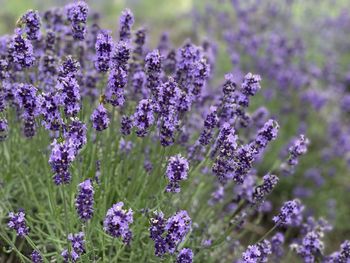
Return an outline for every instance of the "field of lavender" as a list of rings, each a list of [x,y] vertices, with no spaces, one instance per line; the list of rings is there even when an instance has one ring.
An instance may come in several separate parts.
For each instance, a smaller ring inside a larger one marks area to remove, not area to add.
[[[111,1],[25,1],[20,7],[16,0],[3,2],[4,10],[15,10],[5,15],[1,10],[0,68],[0,263],[27,262],[124,262],[227,263],[291,262],[350,263],[350,117],[350,9],[346,9],[346,1],[250,0],[183,0],[167,2],[133,0],[120,2],[116,12]],[[23,7],[29,10],[16,14]]]

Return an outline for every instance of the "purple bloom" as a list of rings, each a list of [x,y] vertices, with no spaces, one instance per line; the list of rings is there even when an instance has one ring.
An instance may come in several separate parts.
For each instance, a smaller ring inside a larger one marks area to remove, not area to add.
[[[132,233],[129,228],[129,225],[133,223],[133,213],[131,209],[127,211],[123,209],[122,210],[124,203],[120,202],[115,204],[107,211],[107,213],[103,224],[105,232],[115,238],[122,237],[124,243],[129,244],[131,240],[132,236]]]
[[[240,91],[237,97],[237,103],[243,107],[248,107],[249,105],[249,98],[250,96],[254,96],[261,88],[260,84],[261,78],[259,75],[253,75],[252,73],[248,73],[244,78]]]
[[[244,263],[254,263],[267,262],[268,258],[268,257],[271,253],[271,245],[269,241],[265,240],[255,245],[252,245],[248,246],[247,250],[242,254],[242,259]]]
[[[139,102],[135,112],[132,117],[133,121],[133,127],[134,125],[137,129],[136,133],[138,137],[143,137],[147,134],[150,127],[154,122],[154,116],[153,107],[150,99],[144,99]]]
[[[182,248],[184,249],[181,249],[177,257],[176,262],[177,263],[192,263],[193,261],[193,253],[191,249],[187,248]]]
[[[55,93],[42,93],[38,98],[38,104],[39,110],[43,118],[42,123],[46,129],[53,131],[58,131],[63,124],[63,119],[62,119],[59,107],[61,104],[61,97],[59,94]]]
[[[43,259],[39,251],[34,250],[31,254],[31,261],[34,263],[42,263],[43,261]]]
[[[25,23],[25,31],[26,35],[29,40],[38,40],[40,36],[40,32],[41,22],[40,17],[38,11],[30,10],[26,12],[20,19],[21,22]]]
[[[145,65],[147,76],[147,86],[150,91],[152,91],[152,94],[156,97],[154,98],[158,99],[158,87],[160,84],[160,79],[162,63],[162,59],[158,49],[155,50],[147,54],[145,60]]]
[[[289,149],[290,157],[289,155],[288,163],[289,165],[294,166],[298,164],[298,157],[305,154],[307,152],[308,144],[309,146],[309,141],[302,133],[299,137]]]
[[[61,254],[64,259],[64,262],[70,262],[68,261],[77,262],[81,255],[85,253],[85,246],[84,233],[82,232],[80,232],[76,234],[72,234],[72,233],[68,235],[68,240],[70,241],[71,245],[71,252],[69,253],[68,249],[65,249]]]
[[[110,71],[108,80],[107,89],[105,94],[106,96],[106,100],[114,106],[123,106],[125,101],[124,92],[125,87],[127,83],[127,74],[123,69],[122,67],[116,67],[118,68],[114,68]]]
[[[120,28],[119,32],[120,40],[125,41],[129,41],[131,37],[131,28],[134,23],[134,17],[130,9],[125,9],[122,13],[120,17],[119,24]]]
[[[124,138],[121,138],[119,142],[119,151],[123,152],[121,153],[126,153],[126,154],[130,153],[130,152],[134,147],[134,145],[132,141],[125,141]]]
[[[273,236],[272,235],[271,242],[271,249],[272,253],[276,259],[280,259],[283,255],[284,254],[284,250],[283,245],[285,241],[284,235],[282,233],[278,232]]]
[[[71,28],[74,39],[81,40],[85,39],[86,29],[86,25],[88,14],[89,9],[87,4],[83,1],[80,1],[73,3],[66,6],[66,12],[67,18],[71,25]]]
[[[321,235],[318,233],[313,231],[308,233],[307,233],[305,237],[302,239],[302,243],[300,245],[296,245],[296,251],[298,255],[302,257],[304,262],[308,263],[312,263],[315,262],[315,257],[317,257],[323,254],[324,246],[323,242],[321,240]]]
[[[23,37],[18,30],[17,30],[10,43],[9,44],[8,51],[9,57],[9,61],[15,64],[15,65],[18,69],[27,68],[31,67],[34,63],[35,59],[33,51],[33,47],[30,41],[24,38]]]
[[[202,89],[204,86],[206,82],[209,77],[210,68],[208,63],[207,63],[206,59],[202,58],[202,59],[197,61],[194,65],[192,70],[193,80],[193,84],[194,86],[191,92],[192,92],[193,95],[198,96],[201,94]]]
[[[304,209],[304,207],[298,199],[297,199],[285,202],[281,208],[280,213],[276,216],[273,217],[273,221],[277,224],[281,225],[294,226],[299,226],[301,223],[303,218],[302,213]]]
[[[204,122],[204,129],[201,133],[199,140],[200,144],[204,146],[208,145],[210,142],[212,138],[212,132],[214,128],[218,125],[219,120],[217,116],[217,108],[213,106],[211,106]]]
[[[133,59],[136,61],[141,61],[143,58],[143,54],[144,52],[143,47],[145,43],[146,39],[146,30],[143,28],[140,29],[135,32],[135,36],[136,36],[134,41],[135,45],[135,47],[133,51]]]
[[[86,144],[87,140],[86,134],[87,130],[86,125],[82,122],[77,119],[75,119],[69,125],[67,133],[65,135],[65,139],[67,140],[71,140],[73,145],[76,149],[77,151],[81,149]]]
[[[17,236],[23,237],[29,234],[29,229],[26,224],[25,219],[25,214],[23,209],[20,209],[17,213],[11,212],[8,214],[9,218],[8,227],[11,229],[15,230],[17,234]]]
[[[157,96],[157,102],[160,109],[160,113],[164,116],[168,116],[170,109],[173,109],[178,106],[179,100],[181,95],[181,91],[176,82],[172,77],[169,77],[167,82],[166,82],[159,86],[159,88]]]
[[[63,102],[65,114],[69,116],[75,116],[80,110],[80,101],[81,97],[80,94],[80,90],[78,82],[74,77],[70,76],[66,77],[60,78],[58,83],[57,88],[60,93],[62,102]]]
[[[90,119],[92,122],[94,128],[98,131],[102,131],[106,129],[108,127],[110,120],[109,120],[107,111],[101,103],[93,112],[90,118]]]
[[[120,130],[123,135],[126,136],[130,134],[131,132],[132,125],[132,121],[129,116],[123,115],[121,119],[121,126]]]
[[[75,206],[80,219],[85,222],[91,219],[93,215],[93,211],[94,199],[93,194],[94,196],[94,191],[92,183],[90,179],[88,179],[83,182],[79,184],[78,189],[79,189],[78,194],[76,198]]]
[[[8,61],[4,59],[0,59],[0,80],[2,80],[2,81],[8,78],[9,76],[9,71],[8,73],[9,66]],[[0,110],[1,112],[2,106],[1,103],[2,105],[1,99],[2,99],[0,96]],[[4,96],[1,93],[3,91],[0,91],[0,95],[1,96]]]
[[[128,61],[130,57],[130,47],[128,43],[123,41],[119,41],[118,43],[114,45],[112,52],[111,58],[112,64],[113,67],[117,67],[121,68],[125,71],[127,71],[128,67]]]
[[[0,141],[4,141],[7,137],[8,131],[8,124],[6,119],[4,118],[0,118]]]
[[[65,78],[70,77],[74,77],[74,79],[79,71],[80,65],[78,61],[72,58],[72,56],[67,56],[62,64],[60,65],[59,70],[59,77],[64,79]]]
[[[180,192],[180,189],[179,182],[183,180],[186,180],[188,175],[189,165],[188,161],[179,154],[178,155],[170,157],[166,171],[166,175],[169,181],[169,183],[166,188],[167,193],[168,192],[176,192],[176,193]]]
[[[259,130],[255,140],[256,146],[259,151],[265,148],[269,142],[276,139],[278,133],[279,127],[278,123],[275,121],[271,119],[265,123],[263,127]]]
[[[184,239],[191,229],[192,222],[191,219],[186,211],[182,210],[181,210],[167,220],[165,227],[165,231],[167,231],[167,236],[166,234],[165,240],[167,244],[167,249],[170,254],[173,254],[178,244],[180,244]]]
[[[161,145],[165,147],[173,144],[175,140],[175,132],[178,127],[179,122],[178,117],[177,110],[173,107],[171,107],[168,113],[168,115],[164,116],[159,120],[160,126],[160,139]]]
[[[55,139],[52,144],[52,149],[50,157],[49,162],[51,166],[52,170],[55,174],[53,178],[56,185],[66,184],[70,183],[71,179],[71,175],[69,171],[69,166],[74,160],[76,156],[76,150],[73,142],[69,140],[59,143]]]
[[[277,184],[279,180],[277,176],[275,175],[268,174],[263,177],[263,183],[255,188],[254,190],[253,197],[254,202],[261,202],[267,195],[271,193],[274,188]]]
[[[162,212],[155,212],[153,217],[150,220],[151,225],[149,229],[150,233],[150,238],[154,241],[155,255],[159,257],[161,257],[167,252],[165,239],[163,237],[163,233],[165,232],[165,228],[166,220]]]
[[[101,30],[99,34],[98,33],[96,42],[95,46],[96,52],[95,64],[95,68],[100,72],[104,72],[108,71],[111,55],[113,44],[113,40],[111,36],[111,32],[107,30]]]

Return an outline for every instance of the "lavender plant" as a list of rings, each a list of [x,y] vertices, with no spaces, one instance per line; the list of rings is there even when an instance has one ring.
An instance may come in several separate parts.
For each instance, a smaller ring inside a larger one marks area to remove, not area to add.
[[[330,107],[336,114],[329,126],[330,139],[302,125],[315,115],[301,103],[312,100],[312,108],[324,108],[324,100],[309,87],[319,77],[304,60],[306,55],[299,39],[288,39],[285,35],[264,31],[263,23],[259,23],[258,9],[270,14],[274,11],[271,6],[247,1],[233,0],[233,15],[222,16],[220,9],[208,8],[209,15],[218,18],[214,24],[206,20],[209,16],[199,15],[197,23],[204,22],[206,32],[213,37],[200,43],[187,39],[176,49],[165,32],[156,46],[149,46],[146,41],[147,30],[133,28],[137,19],[129,8],[120,14],[118,33],[101,27],[85,1],[78,1],[40,13],[31,9],[21,16],[12,35],[0,37],[0,165],[1,169],[0,186],[0,244],[2,248],[0,258],[12,262],[173,262],[181,263],[202,262],[344,262],[350,261],[350,245],[345,233],[333,253],[326,246],[326,233],[331,230],[330,224],[313,212],[299,187],[290,191],[301,175],[318,187],[325,185],[323,175],[326,164],[316,169],[314,156],[321,156],[325,161],[343,164],[349,153],[348,140],[349,132],[341,121],[349,112],[347,94],[340,105]],[[217,52],[226,54],[234,68],[219,70],[221,64]],[[289,120],[294,108],[296,118],[301,120],[298,129],[290,128]],[[223,34],[217,37],[211,30],[219,25]],[[238,28],[231,26],[230,18],[238,20]],[[324,77],[327,84],[333,83],[330,74]],[[271,101],[277,98],[278,107],[270,107]],[[271,17],[264,24],[274,24]],[[221,47],[227,43],[227,50]]]

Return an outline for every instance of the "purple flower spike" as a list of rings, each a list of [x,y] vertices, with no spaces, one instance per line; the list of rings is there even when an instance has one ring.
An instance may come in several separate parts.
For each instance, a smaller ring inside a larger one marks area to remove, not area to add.
[[[23,237],[29,234],[29,229],[26,224],[25,219],[25,214],[23,209],[20,209],[17,213],[11,212],[8,214],[9,218],[8,227],[11,229],[15,230],[17,234],[17,236]]]
[[[125,9],[122,13],[120,17],[119,24],[120,22],[120,30],[119,32],[120,40],[125,41],[130,41],[131,35],[131,28],[134,23],[134,18],[133,14],[130,9]]]
[[[114,106],[123,106],[125,101],[124,92],[125,87],[127,83],[127,74],[122,67],[116,67],[118,68],[114,68],[110,71],[108,80],[107,89],[105,94],[106,96],[106,100]]]
[[[86,32],[86,25],[88,14],[89,9],[87,4],[83,1],[80,1],[73,3],[66,6],[66,13],[68,21],[71,23],[72,34],[74,38],[75,39],[79,40],[83,40],[85,38]]]
[[[268,261],[268,257],[271,253],[271,245],[269,241],[265,240],[255,245],[252,245],[248,246],[247,250],[242,254],[242,261],[245,263],[259,263],[266,262]]]
[[[298,199],[293,200],[285,202],[281,209],[279,214],[278,215],[273,217],[273,221],[277,224],[281,225],[294,226],[299,226],[301,223],[303,218],[302,213],[304,209],[304,207]]]
[[[129,230],[129,225],[133,223],[133,212],[130,208],[128,211],[123,209],[122,209],[124,205],[123,201],[118,203],[114,204],[107,212],[103,225],[104,225],[104,229],[106,232],[108,234],[115,238],[122,237],[123,241],[125,244],[129,244],[132,238],[132,233],[130,229]]]
[[[299,137],[289,149],[290,156],[288,160],[288,164],[292,166],[294,166],[298,164],[298,157],[299,157],[305,154],[307,151],[308,146],[310,142],[309,141],[302,133]]]
[[[261,202],[267,195],[271,193],[274,188],[277,184],[279,179],[278,178],[277,176],[269,174],[268,174],[263,177],[263,184],[260,185],[254,188],[253,198],[254,202]]]
[[[186,180],[188,175],[189,165],[188,161],[179,154],[178,155],[170,157],[167,168],[166,173],[166,175],[169,181],[169,183],[166,188],[167,193],[168,192],[173,192],[177,193],[181,191],[180,190],[179,182],[183,180]]]
[[[165,240],[167,244],[167,249],[170,254],[174,253],[176,248],[184,239],[191,229],[192,221],[188,214],[186,210],[181,210],[167,220],[167,222],[165,226],[165,231],[167,231],[167,236],[166,234]]]
[[[66,184],[70,183],[71,179],[71,175],[69,171],[70,164],[73,162],[76,156],[76,149],[73,144],[70,140],[64,142],[58,143],[55,139],[52,145],[52,149],[50,157],[49,162],[51,166],[52,170],[55,174],[53,178],[56,185]]]
[[[26,35],[29,40],[38,40],[40,36],[40,32],[41,22],[40,17],[38,11],[30,10],[29,10],[21,17],[20,21],[24,23],[25,25],[25,31]]]
[[[23,37],[18,30],[17,30],[10,43],[9,44],[8,51],[9,57],[9,61],[15,64],[15,66],[19,69],[27,68],[31,67],[34,63],[35,59],[33,51],[33,47],[30,41],[24,38]]]
[[[90,119],[91,119],[93,126],[97,131],[102,131],[106,129],[108,127],[110,120],[109,120],[107,111],[101,103],[94,111],[92,114]]]
[[[97,36],[97,38],[95,46],[96,51],[95,66],[96,70],[100,72],[104,72],[108,71],[110,62],[111,55],[113,44],[113,40],[111,36],[111,32],[107,30],[101,30],[101,31]]]
[[[79,184],[78,189],[78,194],[76,198],[75,206],[80,219],[85,222],[91,219],[93,215],[93,210],[94,201],[93,194],[94,196],[94,191],[92,183],[90,179],[89,179]]]
[[[177,257],[176,262],[177,263],[192,263],[193,261],[193,253],[191,249],[187,248],[182,248],[184,249],[181,249]]]
[[[6,119],[5,118],[1,118],[0,121],[0,142],[5,140],[7,138],[8,130],[8,123]]]
[[[150,127],[151,127],[154,122],[155,118],[154,117],[154,112],[152,103],[150,99],[144,99],[139,102],[135,112],[132,117],[133,121],[133,126],[135,126],[137,130],[136,132],[137,136],[142,137],[146,136]]]
[[[42,263],[43,261],[43,259],[39,251],[34,250],[31,254],[31,261],[34,263]]]
[[[71,262],[69,261],[75,262],[79,259],[81,255],[85,253],[85,246],[84,233],[82,232],[80,232],[76,234],[72,234],[72,233],[68,235],[68,240],[70,241],[71,245],[71,252],[69,253],[68,249],[65,249],[61,254],[64,260],[64,262]]]

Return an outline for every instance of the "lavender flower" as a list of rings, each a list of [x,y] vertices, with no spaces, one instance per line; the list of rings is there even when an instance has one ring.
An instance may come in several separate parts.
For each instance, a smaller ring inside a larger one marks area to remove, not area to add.
[[[180,190],[179,182],[187,179],[189,167],[188,161],[179,154],[174,156],[170,157],[166,171],[166,175],[169,181],[169,183],[166,188],[167,193],[168,192],[173,192],[177,193],[181,191]]]
[[[297,254],[303,258],[304,262],[315,262],[315,257],[322,255],[324,249],[324,245],[320,238],[321,237],[319,233],[315,232],[310,232],[306,234],[306,235],[303,239],[301,244],[300,245],[296,245],[296,250]]]
[[[107,129],[108,126],[110,121],[108,117],[107,111],[101,103],[93,112],[90,118],[90,119],[92,122],[94,128],[98,131],[102,131],[106,129]]]
[[[253,198],[254,202],[261,202],[267,195],[271,193],[273,189],[277,184],[279,179],[277,179],[279,178],[275,175],[268,174],[263,177],[263,184],[260,185],[254,188]]]
[[[168,116],[170,109],[173,109],[178,106],[181,94],[181,91],[174,79],[171,77],[169,77],[167,82],[166,82],[159,86],[159,88],[157,96],[157,102],[160,109],[160,113],[164,116]]]
[[[285,202],[281,209],[279,214],[278,215],[273,217],[273,221],[277,224],[281,225],[294,226],[298,226],[301,224],[302,218],[302,213],[304,209],[304,207],[298,199],[297,199]]]
[[[268,143],[269,142],[276,139],[278,133],[279,127],[279,126],[277,122],[271,119],[265,123],[263,127],[259,130],[255,140],[256,146],[259,151],[260,151],[266,147]]]
[[[146,39],[146,31],[144,28],[140,28],[142,29],[137,30],[135,34],[135,38],[134,43],[135,43],[135,47],[133,51],[133,58],[135,61],[139,61],[143,59],[143,54],[144,52],[143,47],[145,43]]]
[[[129,154],[130,152],[134,147],[134,143],[131,141],[125,141],[124,138],[121,138],[119,142],[119,151],[123,153]]]
[[[29,10],[20,18],[20,22],[24,23],[25,25],[25,31],[26,35],[29,40],[38,40],[40,36],[40,32],[41,22],[40,17],[38,11],[30,10]]]
[[[133,223],[133,213],[131,209],[127,211],[123,209],[124,204],[123,202],[119,202],[115,204],[114,204],[107,212],[103,225],[104,225],[104,229],[107,233],[108,234],[115,238],[122,237],[123,241],[125,244],[129,244],[131,240],[132,236],[132,233],[129,228],[129,225]]]
[[[154,241],[155,255],[159,257],[161,257],[167,252],[166,243],[165,238],[164,240],[163,233],[165,232],[165,228],[166,220],[162,212],[155,212],[154,216],[150,220],[151,225],[149,229],[150,233],[150,238]]]
[[[177,257],[176,262],[177,263],[192,263],[193,261],[193,253],[191,249],[187,248],[182,248],[184,249],[181,249]]]
[[[131,28],[134,23],[134,17],[132,13],[129,9],[125,9],[122,13],[120,17],[119,23],[120,28],[119,32],[120,40],[125,41],[129,41],[131,37]]]
[[[298,157],[305,154],[307,152],[307,148],[309,144],[309,141],[302,133],[299,137],[289,149],[290,157],[289,155],[288,163],[289,165],[294,166],[298,164]]]
[[[150,127],[154,122],[153,108],[151,100],[147,99],[144,99],[139,102],[135,112],[132,117],[133,121],[133,125],[137,128],[136,132],[137,136],[142,137],[146,136]]]
[[[127,75],[125,71],[124,71],[122,67],[117,67],[119,68],[114,68],[110,71],[108,80],[107,89],[105,94],[106,96],[106,100],[114,106],[123,106],[125,101],[124,93],[124,89],[127,83]]]
[[[53,131],[58,131],[63,124],[63,119],[62,119],[59,107],[62,103],[60,94],[55,93],[42,93],[38,98],[38,104],[39,110],[43,118],[42,123],[46,130],[47,129]]]
[[[89,9],[87,4],[83,1],[80,1],[73,3],[66,6],[66,12],[67,18],[71,25],[71,28],[74,39],[81,40],[85,39],[86,31],[86,25],[88,14]]]
[[[34,63],[35,59],[31,42],[26,39],[21,35],[19,30],[17,30],[10,43],[8,49],[9,61],[12,63],[20,70],[24,68],[28,68],[32,66]]]
[[[31,261],[34,263],[42,263],[43,261],[43,259],[39,251],[34,250],[31,254]]]
[[[74,77],[67,77],[63,78],[60,78],[58,83],[57,88],[61,95],[61,97],[64,107],[64,111],[66,115],[71,116],[75,116],[80,110],[80,101],[81,97],[80,94],[80,90],[78,82]]]
[[[76,60],[71,56],[67,56],[62,64],[60,65],[59,70],[59,78],[66,78],[70,77],[72,78],[76,78],[76,76],[79,71],[80,65],[78,61]]]
[[[94,201],[93,194],[94,196],[94,191],[92,183],[90,179],[88,179],[78,185],[79,192],[76,198],[75,205],[78,214],[80,219],[85,222],[91,219],[93,215],[93,209]]]
[[[71,245],[71,252],[69,253],[68,249],[65,249],[61,254],[64,260],[64,262],[70,262],[68,261],[77,262],[81,255],[85,253],[85,246],[84,233],[82,232],[80,232],[76,234],[72,234],[72,233],[68,235],[68,240],[70,241]]]
[[[118,43],[114,45],[112,52],[111,57],[112,66],[121,68],[125,71],[129,70],[128,69],[128,64],[127,64],[130,57],[130,47],[128,43],[123,41],[119,41]]]
[[[248,246],[247,250],[242,254],[242,259],[244,263],[254,263],[267,262],[268,258],[268,257],[271,253],[271,245],[269,241],[265,240],[255,245],[252,245]]]
[[[277,232],[273,237],[272,235],[271,242],[271,249],[272,253],[274,256],[276,260],[276,262],[279,262],[279,259],[283,256],[284,252],[283,245],[285,241],[285,239],[283,234],[279,232]]]
[[[7,138],[8,130],[8,124],[6,119],[4,118],[0,118],[0,142],[5,140]]]
[[[95,64],[95,68],[100,72],[104,72],[108,71],[111,55],[113,44],[113,40],[111,36],[111,32],[107,30],[101,30],[99,34],[98,33],[96,42],[95,46],[96,52]]]
[[[24,237],[28,235],[29,231],[29,229],[26,224],[25,219],[25,214],[23,209],[20,209],[17,213],[13,212],[10,212],[8,216],[9,216],[9,220],[8,225],[9,228],[15,230],[17,234],[17,236]]]
[[[51,166],[52,170],[55,174],[53,178],[56,185],[66,184],[70,183],[71,179],[71,175],[69,171],[69,167],[71,163],[72,163],[76,156],[76,150],[73,144],[70,140],[59,143],[55,139],[52,144],[52,149],[50,157],[49,162]]]
[[[175,132],[178,127],[179,122],[178,115],[176,109],[172,108],[171,108],[167,116],[164,116],[159,120],[160,124],[160,139],[161,145],[165,147],[173,144],[175,140]]]
[[[132,125],[132,121],[129,116],[123,115],[121,119],[121,126],[120,130],[123,135],[126,136],[130,134],[131,132]]]
[[[157,100],[158,96],[157,95],[158,91],[158,87],[160,83],[160,77],[162,64],[161,63],[162,61],[161,56],[158,50],[157,49],[147,54],[145,60],[145,65],[147,76],[147,86],[149,90],[150,90]]]
[[[199,141],[201,144],[201,145],[205,146],[209,144],[211,139],[212,139],[212,131],[218,124],[219,118],[218,120],[217,113],[217,108],[213,106],[211,106],[208,114],[204,122],[204,129],[201,133],[199,140]]]
[[[182,210],[181,210],[167,220],[165,227],[165,231],[167,231],[167,236],[166,234],[165,240],[167,244],[167,249],[170,254],[174,253],[177,246],[179,244],[183,241],[185,237],[189,232],[191,228],[192,223],[191,219],[186,211]]]
[[[71,141],[73,146],[75,147],[76,151],[80,150],[86,144],[87,140],[86,134],[87,130],[86,125],[82,122],[77,119],[74,119],[70,124],[68,130],[68,131],[65,135],[65,139]]]

